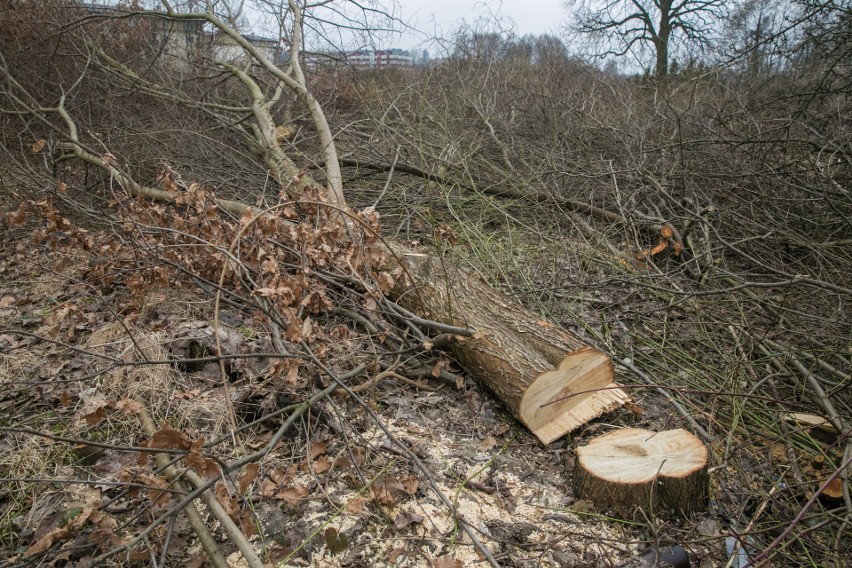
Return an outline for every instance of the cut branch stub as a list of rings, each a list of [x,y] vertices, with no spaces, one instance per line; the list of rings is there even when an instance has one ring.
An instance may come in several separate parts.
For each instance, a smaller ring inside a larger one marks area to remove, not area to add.
[[[474,328],[477,333],[472,337],[459,337],[453,347],[456,357],[465,370],[492,390],[512,413],[542,442],[547,444],[603,413],[613,410],[629,400],[628,395],[614,383],[613,365],[608,355],[589,346],[567,331],[537,317],[504,295],[445,259],[411,252],[400,247],[395,249],[396,258],[402,259],[411,282],[399,279],[391,295],[408,310],[444,324]]]
[[[703,443],[688,431],[679,429],[655,433],[647,430],[627,428],[614,431],[593,439],[588,445],[578,448],[574,485],[578,497],[591,501],[602,510],[612,510],[626,516],[632,516],[638,506],[651,515],[665,509],[686,515],[703,509],[706,503],[709,479],[707,471],[708,453]]]

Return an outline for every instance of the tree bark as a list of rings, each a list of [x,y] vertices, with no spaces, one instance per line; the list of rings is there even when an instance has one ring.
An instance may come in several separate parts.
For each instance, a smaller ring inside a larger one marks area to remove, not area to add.
[[[594,439],[587,445],[578,449],[574,485],[576,496],[592,501],[599,508],[613,511],[632,518],[637,507],[652,515],[664,510],[689,515],[704,508],[707,499],[709,478],[707,470],[708,454],[706,447],[697,437],[682,429],[666,431],[657,433],[641,429],[626,428],[614,431]]]
[[[504,295],[458,267],[437,257],[398,248],[393,251],[405,268],[410,279],[400,278],[392,294],[400,305],[422,316],[448,325],[473,328],[476,332],[473,337],[458,337],[453,346],[454,353],[465,370],[492,390],[506,406],[542,443],[547,444],[604,413],[613,410],[629,400],[628,395],[614,383],[613,365],[609,356],[585,343],[567,331],[539,318]]]

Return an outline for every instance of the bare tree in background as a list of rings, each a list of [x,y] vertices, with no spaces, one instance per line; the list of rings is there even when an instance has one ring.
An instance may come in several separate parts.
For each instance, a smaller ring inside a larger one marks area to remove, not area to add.
[[[587,3],[574,0],[566,0],[565,6],[572,14],[573,21],[569,26],[574,32],[590,38],[601,46],[597,55],[622,55],[651,46],[655,54],[655,76],[659,79],[665,78],[668,73],[673,42],[680,36],[689,43],[701,46],[707,43],[713,33],[713,24],[725,14],[727,0],[604,0],[600,2]]]

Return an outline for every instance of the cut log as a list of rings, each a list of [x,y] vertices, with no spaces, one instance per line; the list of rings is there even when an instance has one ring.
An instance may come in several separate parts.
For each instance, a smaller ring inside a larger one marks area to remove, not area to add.
[[[459,337],[453,346],[454,353],[465,370],[492,390],[512,413],[543,443],[547,444],[604,413],[613,410],[630,400],[628,395],[614,383],[613,363],[608,355],[588,345],[567,331],[537,317],[504,295],[455,265],[437,257],[399,248],[394,250],[395,257],[402,261],[410,278],[400,278],[392,294],[398,303],[418,315],[449,325],[473,328],[477,333],[472,337]]]
[[[708,493],[709,476],[707,472],[708,454],[706,447],[697,437],[682,429],[666,431],[657,433],[641,429],[620,429],[593,439],[588,445],[578,448],[574,481],[575,492],[578,498],[591,501],[602,510],[612,510],[624,516],[632,517],[638,507],[652,515],[664,510],[689,515],[704,508]]]

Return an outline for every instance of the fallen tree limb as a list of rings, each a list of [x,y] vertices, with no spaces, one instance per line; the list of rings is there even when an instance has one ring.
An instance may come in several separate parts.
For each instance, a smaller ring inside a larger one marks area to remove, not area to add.
[[[183,511],[211,563],[217,568],[227,568],[229,565],[217,543],[193,502],[189,502],[184,506]],[[185,490],[184,484],[181,479],[181,473],[177,468],[170,464],[170,460],[166,453],[159,453],[154,457],[158,467],[162,468],[164,475],[180,490]],[[142,409],[139,413],[139,418],[144,432],[149,436],[153,436],[157,428],[151,416],[145,411],[141,401],[137,401]],[[143,541],[147,536],[140,535],[139,540]],[[253,568],[256,566],[247,559]]]
[[[612,362],[606,354],[591,347],[567,331],[542,320],[471,275],[432,256],[412,252],[396,244],[381,241],[373,245],[381,251],[383,266],[373,267],[405,278],[396,277],[390,298],[417,316],[407,318],[407,323],[428,326],[460,337],[451,345],[457,359],[469,373],[491,388],[509,409],[545,444],[630,399],[625,392],[615,387]],[[334,209],[351,235],[355,223],[339,188],[339,162],[323,112],[310,94],[298,64],[298,49],[295,42],[287,71],[277,68],[232,28],[209,12],[179,14],[166,6],[167,18],[204,20],[230,37],[282,84],[296,93],[310,111],[322,141],[328,188],[301,170],[282,151],[273,132],[275,123],[270,109],[279,93],[269,99],[253,78],[233,66],[229,67],[250,98],[255,124],[256,145],[267,152],[266,165],[283,190],[298,194],[307,189],[327,197],[328,203],[314,203]],[[102,169],[132,197],[179,204],[180,192],[144,186],[118,165],[120,161],[108,152],[96,152],[86,146],[63,98],[56,107],[46,108],[25,102],[31,97],[16,97],[14,102],[24,111],[49,124],[46,115],[58,115],[65,124],[66,150],[76,158]],[[239,216],[258,215],[240,202],[216,199],[215,206]],[[296,29],[302,26],[299,8],[291,0]],[[598,209],[582,203],[576,207],[599,213]],[[576,397],[565,396],[577,390],[590,392]],[[162,13],[139,11],[142,15],[163,17]],[[20,84],[12,82],[16,89],[23,90]]]
[[[412,282],[399,281],[393,292],[396,301],[409,310],[451,325],[477,330],[473,337],[457,337],[451,348],[464,368],[494,391],[508,409],[544,443],[548,443],[629,400],[628,394],[614,385],[613,367],[609,356],[589,346],[565,330],[538,318],[502,294],[456,266],[433,256],[398,248],[394,257],[401,259]],[[575,391],[590,391],[580,396],[568,397]]]

